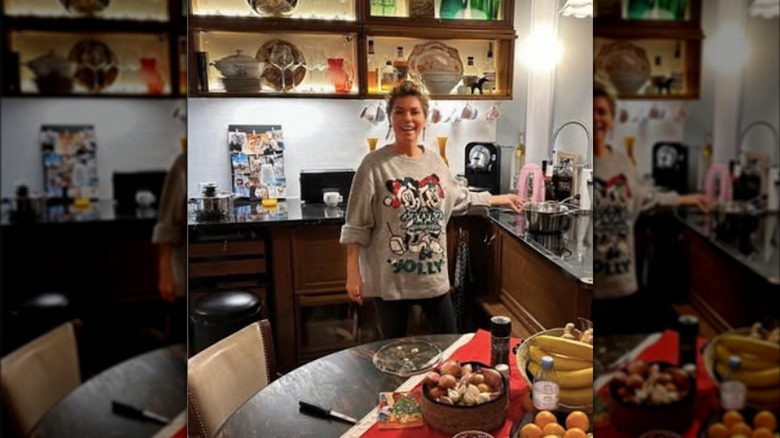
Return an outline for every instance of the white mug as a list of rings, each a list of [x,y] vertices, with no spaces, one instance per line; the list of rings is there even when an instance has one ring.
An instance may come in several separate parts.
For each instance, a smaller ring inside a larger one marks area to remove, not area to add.
[[[335,207],[343,201],[343,196],[338,192],[325,192],[323,195],[323,199],[326,205],[330,207]]]
[[[142,207],[149,207],[153,205],[156,200],[155,195],[151,191],[145,190],[137,191],[135,195],[135,199],[137,204]]]

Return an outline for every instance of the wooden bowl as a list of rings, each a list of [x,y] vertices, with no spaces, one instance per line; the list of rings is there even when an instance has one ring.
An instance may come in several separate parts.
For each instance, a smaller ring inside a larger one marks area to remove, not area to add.
[[[503,387],[501,396],[493,400],[477,405],[468,406],[450,405],[437,402],[430,396],[427,386],[423,384],[421,404],[424,419],[432,427],[448,435],[452,435],[464,431],[477,431],[490,432],[499,428],[505,423],[509,404],[509,399],[507,390],[508,384],[506,377],[502,376]],[[487,365],[479,362],[461,362],[461,365],[471,364],[473,367],[492,368]]]
[[[689,376],[690,389],[682,399],[663,405],[641,405],[623,401],[617,394],[617,383],[614,379],[610,384],[610,396],[608,402],[610,414],[610,420],[615,427],[632,435],[637,436],[649,431],[662,429],[680,433],[685,432],[694,420],[695,378]],[[655,364],[659,364],[662,371],[675,366],[665,362],[648,362],[648,366]]]

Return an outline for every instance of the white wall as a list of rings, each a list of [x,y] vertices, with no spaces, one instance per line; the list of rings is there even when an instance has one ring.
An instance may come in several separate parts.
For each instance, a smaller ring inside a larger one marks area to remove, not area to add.
[[[2,122],[2,197],[13,197],[13,184],[25,181],[32,190],[43,192],[43,173],[41,148],[39,142],[40,127],[44,124],[92,124],[95,128],[98,149],[97,154],[99,177],[99,198],[104,199],[112,198],[111,176],[114,171],[167,170],[180,150],[179,138],[186,134],[184,123],[172,117],[176,108],[184,108],[184,100],[171,99],[47,98],[3,98],[1,106]]]
[[[198,193],[198,183],[208,181],[218,182],[221,190],[228,191],[232,189],[227,134],[229,124],[282,125],[285,141],[285,168],[288,197],[298,197],[300,193],[298,175],[301,170],[357,168],[368,150],[367,137],[380,137],[380,146],[393,141],[385,139],[389,123],[373,124],[358,117],[363,107],[378,102],[371,100],[300,99],[269,98],[265,99],[221,98],[201,98],[188,100],[188,176],[188,190],[191,196]],[[432,124],[427,128],[424,144],[430,150],[438,152],[436,136],[448,135],[447,155],[453,174],[464,173],[465,144],[472,141],[496,141],[496,121],[487,121],[481,118],[475,121],[464,121],[454,124]],[[435,102],[447,116],[454,107],[461,110],[465,102],[453,101]],[[485,113],[493,102],[477,102],[476,106],[481,114]]]

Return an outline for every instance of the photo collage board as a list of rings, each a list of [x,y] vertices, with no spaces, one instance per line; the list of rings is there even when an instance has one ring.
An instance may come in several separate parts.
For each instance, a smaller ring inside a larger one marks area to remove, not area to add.
[[[232,184],[232,192],[241,197],[248,200],[283,199],[287,197],[284,163],[284,139],[281,125],[229,125],[227,139],[230,152]]]
[[[50,198],[78,198],[97,199],[99,194],[98,190],[97,147],[94,126],[90,125],[42,125],[40,133],[44,172],[44,185],[46,196]]]

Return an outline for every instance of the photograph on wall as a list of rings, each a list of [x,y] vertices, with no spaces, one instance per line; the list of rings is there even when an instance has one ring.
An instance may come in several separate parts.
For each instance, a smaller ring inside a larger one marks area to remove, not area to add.
[[[274,199],[286,199],[286,179],[284,165],[284,142],[282,129],[281,125],[229,125],[227,138],[231,161],[231,174],[234,194],[251,200]]]
[[[54,198],[83,198],[94,199],[98,198],[98,173],[97,166],[95,133],[93,125],[42,125],[40,133],[40,140],[43,157],[44,179],[44,186],[47,197]]]

